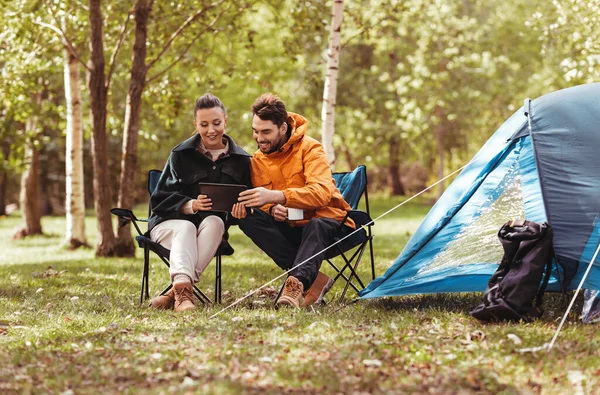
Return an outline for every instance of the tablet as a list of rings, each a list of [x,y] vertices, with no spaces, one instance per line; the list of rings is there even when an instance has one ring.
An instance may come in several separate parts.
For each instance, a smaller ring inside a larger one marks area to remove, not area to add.
[[[211,199],[212,203],[211,211],[222,211],[231,212],[233,205],[238,202],[239,193],[247,189],[246,185],[228,184],[206,183],[199,183],[199,194],[207,195]]]

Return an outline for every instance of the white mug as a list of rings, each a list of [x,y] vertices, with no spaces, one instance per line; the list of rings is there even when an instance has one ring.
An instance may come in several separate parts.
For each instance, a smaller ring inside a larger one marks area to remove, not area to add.
[[[302,220],[303,218],[303,211],[302,209],[288,208],[287,211],[287,216],[288,220]]]

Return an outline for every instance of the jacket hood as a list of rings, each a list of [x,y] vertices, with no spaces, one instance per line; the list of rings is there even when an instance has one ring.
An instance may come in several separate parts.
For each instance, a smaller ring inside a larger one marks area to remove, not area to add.
[[[258,150],[256,154],[261,155],[271,156],[275,156],[289,151],[293,145],[299,142],[303,139],[308,128],[308,121],[302,116],[296,113],[288,112],[288,118],[287,122],[291,129],[291,134],[288,140],[284,143],[282,147],[276,151],[269,154],[265,154]]]
[[[173,149],[174,152],[178,151],[189,150],[196,150],[200,143],[201,138],[199,134],[195,132],[194,136],[193,136],[184,141],[178,145]],[[233,155],[252,156],[244,150],[235,144],[234,140],[228,135],[224,133],[223,137],[228,141],[229,149],[228,154]]]

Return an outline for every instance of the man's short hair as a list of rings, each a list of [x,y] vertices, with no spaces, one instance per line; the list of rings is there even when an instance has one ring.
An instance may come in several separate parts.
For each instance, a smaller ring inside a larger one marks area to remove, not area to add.
[[[261,120],[269,120],[276,124],[280,128],[284,122],[287,122],[288,114],[284,102],[277,96],[271,93],[265,93],[256,99],[252,107],[253,114],[258,116]]]

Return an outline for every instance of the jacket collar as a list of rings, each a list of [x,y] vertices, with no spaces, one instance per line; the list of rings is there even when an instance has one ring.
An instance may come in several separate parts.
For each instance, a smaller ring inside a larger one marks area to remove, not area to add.
[[[200,135],[196,132],[194,135],[178,145],[173,149],[174,152],[186,150],[196,150],[200,143],[201,139]],[[237,155],[246,156],[250,157],[251,155],[241,148],[235,144],[234,140],[228,135],[224,133],[223,137],[227,140],[229,148],[228,154],[233,155]]]
[[[287,122],[291,127],[291,131],[290,136],[286,142],[276,151],[269,154],[265,154],[258,150],[256,155],[264,155],[268,157],[275,157],[281,154],[283,154],[291,150],[292,146],[302,140],[307,130],[308,126],[308,121],[301,115],[290,112],[288,112],[288,118]]]

